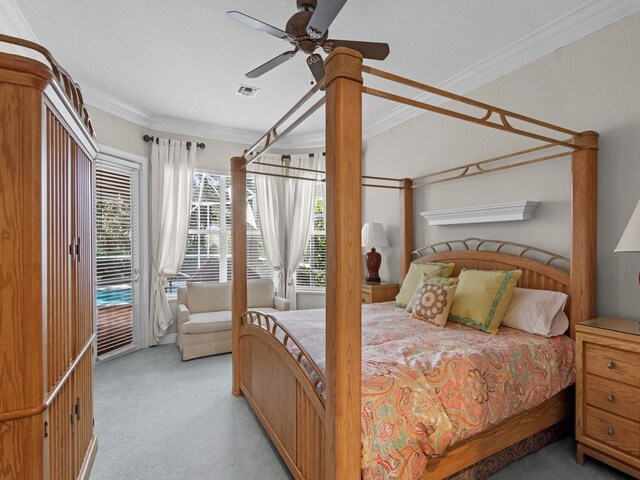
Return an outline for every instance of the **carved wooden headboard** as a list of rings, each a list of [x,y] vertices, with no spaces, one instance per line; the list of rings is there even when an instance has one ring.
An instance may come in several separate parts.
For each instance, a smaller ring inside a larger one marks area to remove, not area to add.
[[[412,252],[412,258],[423,261],[455,263],[454,275],[458,275],[462,268],[486,270],[508,270],[518,269],[523,272],[517,286],[525,288],[549,290],[563,292],[569,296],[565,312],[571,321],[570,309],[571,303],[569,267],[569,259],[547,251],[524,245],[501,241],[472,238],[468,239],[443,242],[425,247]],[[567,332],[568,336],[574,329],[570,328]]]

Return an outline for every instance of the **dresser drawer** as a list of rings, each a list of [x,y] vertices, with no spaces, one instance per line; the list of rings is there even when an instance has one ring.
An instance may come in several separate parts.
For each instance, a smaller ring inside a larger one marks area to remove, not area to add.
[[[640,354],[591,343],[585,343],[585,362],[586,372],[634,386],[640,387],[640,359]]]
[[[625,417],[636,421],[640,421],[640,407],[637,402],[640,402],[640,388],[631,386],[590,374],[586,374],[585,389],[586,403],[599,408]]]
[[[634,456],[640,456],[640,424],[610,413],[602,411],[593,407],[587,406],[586,410],[585,433],[587,436],[602,443],[625,452]]]
[[[361,294],[362,303],[364,303],[368,304],[372,303],[371,293],[369,292],[362,291]]]

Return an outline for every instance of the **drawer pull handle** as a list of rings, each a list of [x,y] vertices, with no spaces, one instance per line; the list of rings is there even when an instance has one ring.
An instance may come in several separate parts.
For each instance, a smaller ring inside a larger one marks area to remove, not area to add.
[[[613,394],[608,394],[607,398],[608,402],[612,402],[614,401],[614,397]]]
[[[615,365],[613,361],[611,360],[609,360],[608,365],[607,364],[608,369],[613,369]]]
[[[608,428],[607,434],[608,432],[608,435],[613,435],[614,433],[614,431],[612,427],[610,425]]]

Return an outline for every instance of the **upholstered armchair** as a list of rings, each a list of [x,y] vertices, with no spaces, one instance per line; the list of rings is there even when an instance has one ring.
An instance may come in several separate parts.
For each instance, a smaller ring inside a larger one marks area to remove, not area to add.
[[[182,360],[187,360],[198,357],[231,352],[232,341],[231,330],[231,282],[225,283],[190,283],[185,287],[179,288],[177,294],[178,306],[177,310],[178,330],[177,344],[181,352]],[[248,308],[258,310],[267,313],[289,310],[290,306],[289,301],[274,295],[274,285],[270,279],[248,280]]]

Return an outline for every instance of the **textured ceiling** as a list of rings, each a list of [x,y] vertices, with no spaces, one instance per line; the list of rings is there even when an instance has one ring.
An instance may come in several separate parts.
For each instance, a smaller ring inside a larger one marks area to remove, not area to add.
[[[39,41],[46,46],[80,84],[101,90],[153,115],[189,120],[235,129],[263,132],[310,88],[311,77],[302,54],[258,79],[246,79],[243,74],[290,48],[288,43],[228,20],[224,12],[236,9],[280,28],[295,11],[295,0],[15,0]],[[385,62],[368,61],[371,65],[430,84],[437,85],[568,13],[586,4],[589,0],[394,0],[349,0],[330,29],[331,38],[388,42],[392,51]],[[380,100],[366,99],[364,113],[365,124],[389,112],[395,105]],[[322,114],[316,114],[298,129],[297,134],[310,134],[323,131]],[[262,89],[255,98],[250,99],[234,94],[241,83]]]

